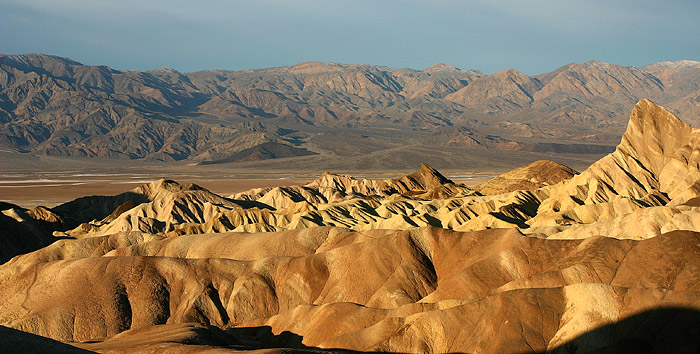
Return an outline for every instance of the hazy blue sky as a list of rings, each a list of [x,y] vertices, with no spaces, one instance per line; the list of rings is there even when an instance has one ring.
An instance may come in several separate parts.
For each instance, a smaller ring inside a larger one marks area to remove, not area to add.
[[[490,73],[513,67],[529,74],[548,72],[570,62],[582,62],[595,59],[622,65],[642,66],[657,61],[689,59],[700,60],[700,0],[641,1],[637,0],[345,0],[255,0],[237,1],[209,0],[188,1],[182,0],[0,0],[0,53],[11,54],[38,52],[68,57],[85,64],[110,66],[117,69],[149,69],[171,67],[184,72],[205,69],[226,69],[235,70],[290,65],[303,61],[320,61],[373,64],[420,69],[442,62],[466,69],[475,69]]]

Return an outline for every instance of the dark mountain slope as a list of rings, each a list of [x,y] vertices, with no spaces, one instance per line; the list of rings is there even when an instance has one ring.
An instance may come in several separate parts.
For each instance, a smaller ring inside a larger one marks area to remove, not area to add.
[[[287,67],[237,71],[210,70],[183,74],[171,69],[144,71],[121,71],[102,66],[88,66],[69,59],[41,54],[0,55],[0,149],[37,154],[105,158],[172,160],[219,160],[263,143],[286,143],[332,154],[318,134],[363,134],[383,143],[374,146],[378,151],[406,143],[430,146],[435,139],[434,129],[466,127],[477,136],[496,136],[513,146],[543,142],[595,141],[610,145],[622,134],[629,106],[640,99],[650,98],[695,123],[700,95],[700,66],[687,62],[654,64],[641,69],[596,62],[567,65],[553,72],[532,77],[512,69],[490,75],[439,64],[425,70],[397,69],[379,66],[309,62]],[[502,148],[502,144],[460,137],[448,145],[462,147]],[[361,151],[359,146],[349,146],[347,151]],[[251,125],[264,127],[257,130],[248,129]],[[279,132],[296,132],[292,137]]]

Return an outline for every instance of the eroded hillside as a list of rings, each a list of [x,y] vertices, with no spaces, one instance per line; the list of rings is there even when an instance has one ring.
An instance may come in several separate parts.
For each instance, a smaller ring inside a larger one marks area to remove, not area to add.
[[[697,124],[700,66],[697,62],[656,63],[643,68],[627,67],[595,61],[567,65],[554,71],[532,77],[511,69],[489,75],[474,70],[462,70],[442,64],[424,70],[400,69],[377,66],[310,62],[287,67],[237,71],[216,70],[182,73],[167,68],[148,71],[121,71],[102,66],[86,66],[69,59],[41,54],[0,55],[0,147],[10,151],[41,156],[85,157],[107,159],[139,159],[165,161],[227,162],[318,155],[304,160],[308,166],[329,166],[334,159],[352,157],[359,168],[377,168],[372,159],[359,159],[367,154],[388,155],[405,167],[416,162],[394,158],[424,151],[422,155],[431,158],[458,148],[460,153],[487,158],[491,165],[505,156],[514,159],[513,151],[521,151],[523,160],[537,160],[537,153],[589,155],[600,156],[610,151],[624,129],[628,108],[641,98],[652,98]]]
[[[113,197],[85,197],[49,210],[24,210],[16,206],[3,205],[7,225],[40,225],[1,236],[19,240],[41,235],[43,244],[14,249],[16,256],[0,266],[0,325],[67,343],[68,349],[115,353],[148,352],[158,353],[314,350],[413,352],[477,352],[482,353],[667,351],[694,354],[700,341],[700,132],[649,100],[641,100],[633,108],[626,131],[615,151],[580,173],[550,161],[538,161],[502,175],[474,189],[455,183],[425,164],[416,172],[396,179],[370,180],[326,172],[307,185],[256,189],[223,198],[196,185],[183,185],[163,179]]]

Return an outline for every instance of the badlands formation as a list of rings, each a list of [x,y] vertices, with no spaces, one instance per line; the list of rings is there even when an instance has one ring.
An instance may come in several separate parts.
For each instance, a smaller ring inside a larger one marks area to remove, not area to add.
[[[696,353],[700,337],[700,133],[662,108],[645,99],[634,106],[626,132],[616,150],[580,173],[550,161],[539,161],[500,176],[473,189],[453,182],[425,163],[417,172],[397,179],[371,180],[326,173],[307,185],[256,189],[224,198],[199,187],[162,179],[116,196],[81,198],[54,208],[23,209],[10,204],[1,204],[0,339],[15,352],[184,353],[366,351],[399,352],[533,353],[650,352]]]

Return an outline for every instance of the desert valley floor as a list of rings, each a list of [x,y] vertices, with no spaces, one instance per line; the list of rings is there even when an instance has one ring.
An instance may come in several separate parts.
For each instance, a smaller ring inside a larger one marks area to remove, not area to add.
[[[578,172],[554,161],[537,160],[511,171],[439,171],[426,164],[400,177],[386,170],[355,177],[344,172],[264,174],[218,170],[205,176],[185,167],[164,171],[170,175],[114,170],[92,175],[87,168],[53,170],[29,177],[19,172],[4,173],[0,179],[0,344],[0,351],[15,353],[278,353],[301,352],[490,353],[604,353],[637,352],[697,353],[700,345],[700,132],[648,99],[635,104],[624,135],[614,151]],[[47,195],[53,187],[60,187],[64,194]]]
[[[225,196],[250,190],[254,188],[277,187],[306,184],[317,178],[319,174],[299,172],[290,174],[282,172],[266,171],[242,171],[235,168],[230,171],[211,171],[200,167],[191,171],[175,170],[170,170],[159,167],[154,168],[160,173],[145,173],[141,167],[130,169],[103,169],[96,173],[94,169],[70,170],[22,170],[4,171],[0,176],[0,193],[4,201],[27,208],[33,208],[38,206],[53,207],[80,197],[94,195],[116,195],[167,176],[181,183],[194,183],[214,193]],[[462,172],[458,171],[446,176],[452,181],[472,187],[482,183],[498,175],[498,172]],[[384,179],[396,177],[401,173],[392,172],[375,172],[352,176],[373,179]]]

